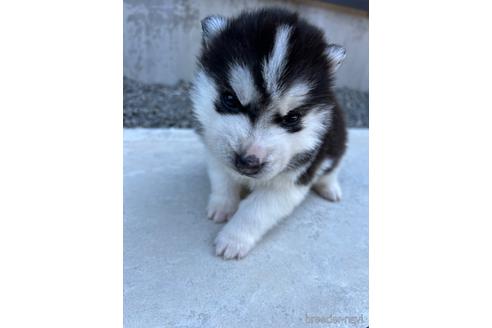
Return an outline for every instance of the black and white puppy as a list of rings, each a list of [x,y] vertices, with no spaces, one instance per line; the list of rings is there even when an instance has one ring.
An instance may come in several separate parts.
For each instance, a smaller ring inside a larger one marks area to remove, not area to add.
[[[346,56],[343,47],[327,43],[321,30],[302,19],[295,13],[280,9],[263,9],[244,13],[234,18],[211,16],[202,20],[203,42],[196,76],[191,95],[199,133],[206,147],[211,189],[207,215],[216,222],[228,221],[215,239],[216,254],[228,259],[244,257],[270,228],[292,212],[312,188],[321,196],[332,201],[340,201],[341,191],[337,177],[340,161],[345,151],[347,134],[343,116],[333,94],[334,74]],[[251,192],[244,200],[239,197],[243,186]]]

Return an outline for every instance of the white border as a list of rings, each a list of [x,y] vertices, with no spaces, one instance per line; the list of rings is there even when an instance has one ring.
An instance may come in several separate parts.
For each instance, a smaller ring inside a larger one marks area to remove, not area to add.
[[[490,325],[491,265],[491,180],[492,164],[491,153],[492,107],[490,93],[491,60],[490,33],[491,29],[490,9],[484,1],[371,1],[370,16],[370,269],[370,327],[477,327]]]
[[[1,5],[0,14],[0,158],[0,299],[0,327],[121,327],[123,322],[122,307],[122,47],[122,2],[113,1],[7,1]]]

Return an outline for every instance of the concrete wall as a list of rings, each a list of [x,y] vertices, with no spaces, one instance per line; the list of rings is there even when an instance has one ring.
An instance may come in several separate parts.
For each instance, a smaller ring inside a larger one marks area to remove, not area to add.
[[[305,1],[223,0],[194,1],[190,0],[124,0],[124,73],[127,77],[148,83],[161,83],[174,86],[179,80],[191,81],[193,75],[195,59],[199,50],[201,35],[200,19],[214,13],[229,16],[239,13],[242,9],[276,5],[296,10],[303,17],[324,30],[328,40],[345,46],[347,50],[347,59],[338,72],[338,86],[344,86],[363,91],[368,91],[368,17],[366,13],[331,5],[319,1],[303,0]]]

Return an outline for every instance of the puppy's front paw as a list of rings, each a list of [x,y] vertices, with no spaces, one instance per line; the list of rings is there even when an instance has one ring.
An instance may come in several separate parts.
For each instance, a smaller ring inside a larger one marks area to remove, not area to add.
[[[238,207],[239,200],[233,198],[215,195],[211,195],[208,206],[208,218],[212,220],[217,223],[221,223],[227,221],[236,211]]]
[[[238,232],[230,229],[229,230],[227,226],[220,231],[215,240],[214,244],[216,248],[216,256],[223,256],[224,259],[231,259],[235,258],[240,259],[247,255],[249,251],[254,247],[254,241],[250,237],[243,233]]]

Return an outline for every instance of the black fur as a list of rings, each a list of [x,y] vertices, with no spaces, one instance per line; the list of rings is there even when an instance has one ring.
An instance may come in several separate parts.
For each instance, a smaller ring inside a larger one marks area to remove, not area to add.
[[[314,87],[310,94],[312,104],[321,104],[327,102],[327,94],[333,82],[333,77],[330,73],[330,64],[325,55],[327,44],[324,38],[322,31],[299,18],[297,14],[286,10],[269,8],[250,12],[245,12],[237,17],[228,20],[224,30],[204,45],[199,61],[200,66],[208,73],[223,92],[231,92],[232,88],[228,83],[229,68],[227,64],[235,62],[244,64],[252,71],[256,87],[260,90],[261,96],[259,107],[265,107],[270,97],[266,89],[262,74],[262,62],[272,53],[277,28],[282,25],[288,25],[292,27],[286,66],[279,84],[282,88],[288,87],[291,83],[300,78],[304,80],[314,82]]]
[[[293,124],[286,124],[284,121],[284,117],[277,113],[274,117],[273,122],[273,123],[277,124],[282,127],[287,131],[291,133],[299,132],[303,127],[301,114],[298,115],[301,117],[297,123]]]
[[[302,115],[311,110],[332,110],[329,128],[319,139],[322,139],[320,147],[309,154],[304,153],[294,156],[287,169],[306,167],[296,183],[309,185],[324,158],[328,157],[334,160],[333,169],[345,151],[347,134],[343,114],[336,101],[333,93],[334,65],[326,56],[327,43],[321,30],[302,19],[295,13],[282,9],[270,8],[242,13],[236,17],[228,20],[223,30],[203,43],[203,49],[199,59],[199,65],[211,76],[222,93],[232,92],[232,87],[228,85],[229,63],[236,63],[244,65],[252,71],[255,84],[260,93],[258,102],[241,108],[238,115],[247,115],[254,124],[268,104],[271,96],[266,89],[262,74],[262,64],[272,51],[278,26],[287,25],[291,27],[286,65],[279,82],[281,90],[285,90],[295,81],[299,80],[310,81],[313,86],[304,105],[296,110]],[[295,133],[303,129],[302,118],[298,125],[284,126],[289,133]],[[282,126],[282,118],[278,114],[274,119],[276,123]],[[216,103],[216,109],[219,113],[223,112],[220,103]],[[206,27],[203,34],[208,35]]]
[[[288,171],[289,170],[294,170],[298,169],[307,164],[311,162],[317,154],[317,150],[313,151],[308,151],[300,153],[296,155],[292,158],[287,166]]]
[[[318,150],[316,155],[313,160],[300,177],[298,178],[297,183],[302,184],[309,184],[313,178],[324,159],[329,158],[333,160],[333,164],[323,173],[326,174],[332,171],[339,163],[346,150],[347,138],[347,132],[343,113],[335,100],[335,106],[333,109],[330,128],[326,132],[322,139],[322,143]]]

